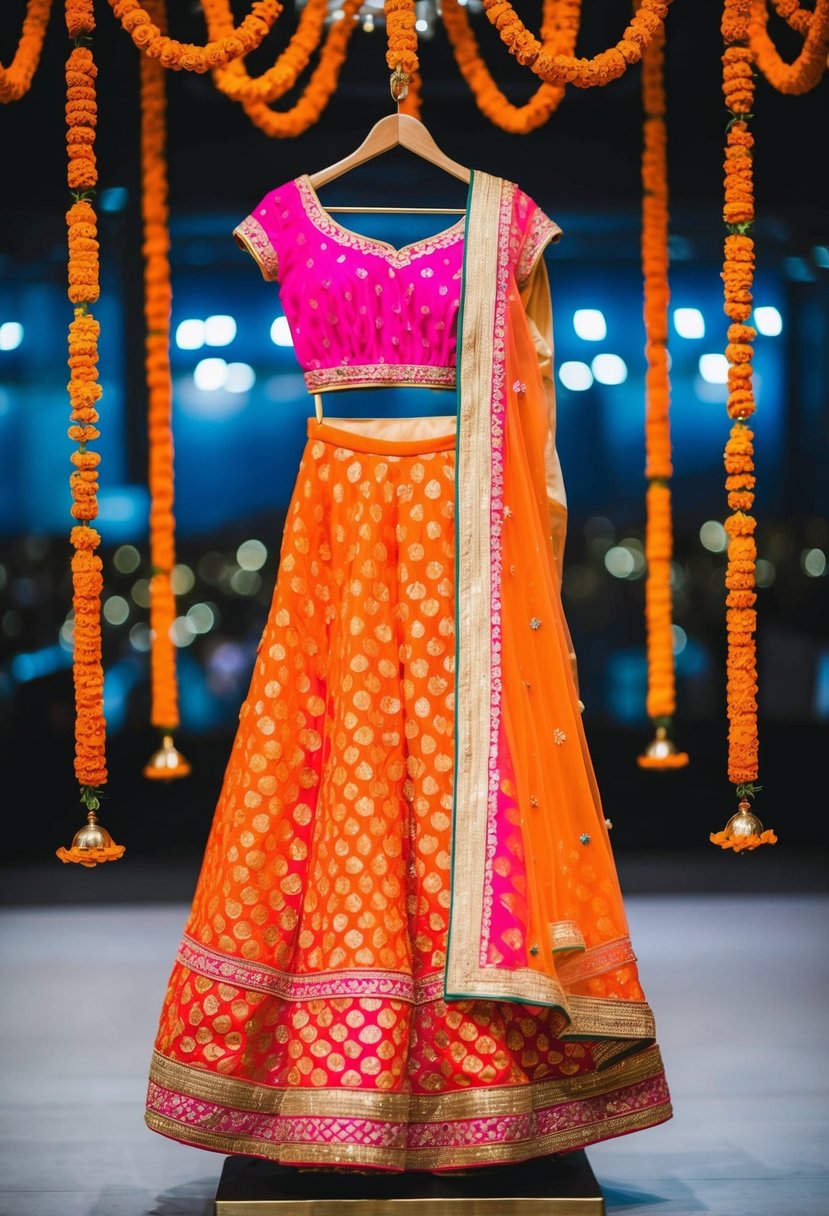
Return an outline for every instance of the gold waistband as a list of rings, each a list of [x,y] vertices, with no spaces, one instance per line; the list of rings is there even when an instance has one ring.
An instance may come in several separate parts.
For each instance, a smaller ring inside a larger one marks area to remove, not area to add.
[[[355,451],[392,455],[414,455],[454,449],[456,440],[456,420],[454,416],[427,416],[421,417],[361,418],[339,418],[320,422],[315,418],[307,418],[307,438],[329,443]]]
[[[456,367],[414,364],[382,363],[361,365],[343,365],[306,371],[304,376],[309,392],[330,391],[345,388],[364,388],[384,386],[393,387],[409,387],[454,389],[456,385]]]

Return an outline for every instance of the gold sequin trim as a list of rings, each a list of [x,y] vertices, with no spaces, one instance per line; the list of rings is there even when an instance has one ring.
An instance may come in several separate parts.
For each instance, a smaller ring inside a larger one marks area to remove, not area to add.
[[[239,245],[250,253],[257,263],[264,278],[272,282],[278,281],[278,258],[269,238],[261,224],[252,216],[247,216],[233,231],[233,235]]]
[[[563,232],[560,226],[548,218],[540,208],[536,208],[523,244],[516,269],[516,279],[520,288],[524,287],[540,255],[549,243],[558,241]]]
[[[341,388],[375,387],[381,385],[400,387],[421,387],[454,389],[456,384],[456,368],[443,366],[387,363],[364,365],[343,365],[306,371],[304,377],[309,391],[329,391]]]

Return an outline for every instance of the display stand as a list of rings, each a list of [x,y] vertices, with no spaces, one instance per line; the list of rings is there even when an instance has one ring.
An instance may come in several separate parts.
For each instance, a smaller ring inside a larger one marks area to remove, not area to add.
[[[214,1204],[214,1216],[606,1216],[603,1196],[583,1149],[560,1156],[549,1156],[513,1165],[478,1168],[467,1172],[362,1173],[350,1170],[302,1170],[256,1159],[229,1156],[224,1164]]]

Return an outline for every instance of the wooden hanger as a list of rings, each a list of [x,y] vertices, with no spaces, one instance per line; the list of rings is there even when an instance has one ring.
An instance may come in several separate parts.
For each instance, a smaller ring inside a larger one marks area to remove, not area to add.
[[[398,146],[403,147],[467,184],[471,178],[471,169],[451,159],[440,150],[431,134],[422,122],[409,115],[397,112],[380,119],[371,129],[361,144],[347,156],[327,167],[309,176],[310,183],[315,190],[351,170]],[[329,211],[370,213],[377,212],[403,214],[464,214],[464,208],[364,207],[330,207]]]

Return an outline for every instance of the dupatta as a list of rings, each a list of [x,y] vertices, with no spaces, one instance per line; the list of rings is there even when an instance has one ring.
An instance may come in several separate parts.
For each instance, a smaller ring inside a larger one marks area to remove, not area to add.
[[[445,999],[488,998],[556,1009],[560,1037],[626,1040],[629,1046],[608,1043],[606,1063],[654,1038],[653,1019],[639,984],[608,833],[582,725],[574,655],[561,604],[561,563],[566,523],[566,500],[555,444],[555,404],[550,294],[542,250],[560,231],[514,184],[476,171],[470,184],[458,349],[458,429],[456,483],[456,658],[455,767],[450,925],[444,980]]]

